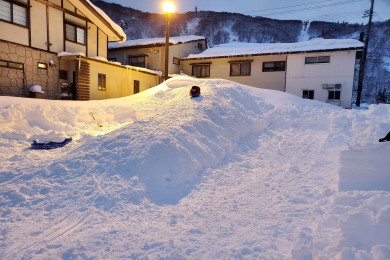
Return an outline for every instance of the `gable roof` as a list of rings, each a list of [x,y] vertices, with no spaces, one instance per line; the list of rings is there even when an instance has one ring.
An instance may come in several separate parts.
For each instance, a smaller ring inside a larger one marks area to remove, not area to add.
[[[69,0],[75,7],[87,17],[103,31],[108,37],[108,41],[117,41],[121,42],[126,41],[126,35],[123,31],[121,27],[114,22],[106,15],[104,11],[94,5],[91,1],[87,0]]]
[[[191,54],[187,57],[181,59],[185,60],[189,60],[213,58],[241,57],[246,56],[274,55],[281,54],[307,53],[314,52],[337,51],[345,50],[362,49],[364,45],[362,42],[352,39],[314,39],[309,41],[292,43],[248,43],[236,42],[218,45],[208,49],[201,53],[197,54]]]
[[[112,42],[114,43],[109,43],[109,49],[127,49],[145,47],[155,47],[164,46],[165,44],[165,37],[163,38],[147,38],[141,39],[129,40],[125,42],[118,43]],[[197,41],[203,40],[207,39],[206,38],[202,36],[188,35],[189,36],[184,36],[170,37],[169,39],[170,45],[175,45],[180,44]]]

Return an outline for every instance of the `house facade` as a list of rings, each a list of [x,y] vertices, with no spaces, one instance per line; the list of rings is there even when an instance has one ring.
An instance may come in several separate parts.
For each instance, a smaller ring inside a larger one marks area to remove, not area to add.
[[[136,92],[134,85],[135,79],[129,77],[134,71],[130,68],[120,67],[107,61],[107,43],[113,41],[118,42],[126,40],[126,36],[121,28],[117,25],[101,10],[87,0],[0,0],[0,95],[27,97],[33,94],[29,91],[32,86],[40,86],[45,98],[54,99],[72,99],[83,100],[119,97],[119,93]],[[138,78],[138,82],[146,80],[145,85],[149,85],[150,78],[157,79],[159,75],[148,72]],[[119,74],[130,79],[120,84],[116,81],[117,76],[109,76]],[[139,89],[141,84],[137,83]]]
[[[316,39],[311,41],[294,43],[271,43],[267,44],[249,43],[234,43],[217,46],[195,55],[191,55],[181,59],[181,69],[186,74],[201,78],[223,78],[254,87],[283,91],[305,98],[318,100],[346,108],[350,108],[352,104],[352,94],[355,69],[356,53],[363,48],[363,44],[356,40]]]
[[[111,61],[118,62],[127,65],[146,68],[157,71],[163,71],[165,64],[165,38],[151,38],[147,39],[131,40],[120,43],[109,43],[108,58]],[[180,59],[191,54],[197,54],[207,49],[207,42],[205,38],[201,36],[195,36],[192,35],[188,36],[170,37],[168,65],[168,74],[180,74]]]

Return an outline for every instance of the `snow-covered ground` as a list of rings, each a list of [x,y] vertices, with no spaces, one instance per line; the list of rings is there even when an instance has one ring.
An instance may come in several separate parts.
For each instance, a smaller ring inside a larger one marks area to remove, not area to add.
[[[316,101],[304,100],[286,93],[252,88],[223,80],[202,80],[178,77],[149,90],[129,97],[102,101],[77,102],[0,97],[0,259],[284,259],[390,259],[390,143],[377,142],[390,130],[390,105],[372,105],[365,109],[347,110]],[[73,137],[73,141],[61,149],[38,151],[29,148],[31,141],[61,141],[66,137]],[[191,85],[200,85],[203,96],[191,99],[188,94]]]

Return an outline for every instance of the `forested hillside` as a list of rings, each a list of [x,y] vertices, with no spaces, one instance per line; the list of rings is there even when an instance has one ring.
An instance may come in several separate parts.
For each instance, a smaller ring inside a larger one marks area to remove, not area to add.
[[[174,14],[171,19],[171,36],[190,35],[199,35],[207,38],[209,47],[220,44],[234,41],[247,42],[293,42],[315,38],[350,38],[359,39],[360,33],[365,30],[365,25],[359,24],[321,22],[317,21],[283,20],[277,20],[261,17],[255,17],[234,13],[202,11],[179,14]],[[374,23],[371,34],[362,101],[367,103],[390,102],[390,42],[386,36],[390,35],[390,20]],[[103,10],[117,23],[123,28],[129,39],[164,37],[165,29],[165,15],[143,12],[116,4],[99,1],[93,3]]]

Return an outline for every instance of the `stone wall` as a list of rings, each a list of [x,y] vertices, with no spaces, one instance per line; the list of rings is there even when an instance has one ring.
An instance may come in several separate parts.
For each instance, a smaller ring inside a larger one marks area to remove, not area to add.
[[[25,97],[29,95],[28,89],[33,85],[40,85],[45,93],[47,98],[52,99],[57,98],[58,86],[59,62],[56,53],[53,53],[41,50],[35,49],[29,47],[0,40],[0,60],[21,63],[25,64],[23,70],[3,67],[0,67],[0,95],[3,95]],[[47,69],[38,69],[38,62],[44,63],[48,64]],[[53,60],[56,66],[49,66],[49,60]]]

